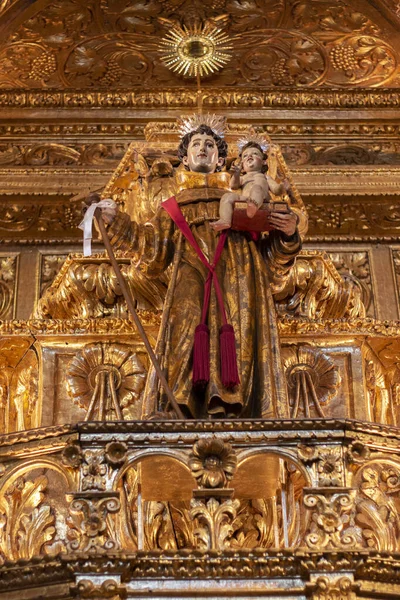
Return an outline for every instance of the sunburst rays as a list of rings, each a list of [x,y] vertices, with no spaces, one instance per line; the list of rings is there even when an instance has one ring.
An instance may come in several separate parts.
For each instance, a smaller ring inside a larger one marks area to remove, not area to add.
[[[233,46],[228,35],[221,29],[210,23],[203,25],[194,25],[190,27],[175,25],[161,41],[159,47],[161,54],[161,59],[168,68],[179,74],[190,77],[204,77],[213,74],[225,66],[231,58]]]

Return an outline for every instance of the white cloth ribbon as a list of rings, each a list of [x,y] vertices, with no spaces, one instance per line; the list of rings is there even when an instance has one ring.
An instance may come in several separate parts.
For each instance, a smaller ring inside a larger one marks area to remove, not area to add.
[[[104,199],[96,203],[91,204],[88,208],[81,223],[77,226],[84,231],[83,252],[85,256],[91,256],[92,252],[91,250],[92,230],[94,215],[96,208],[107,208],[116,209],[117,207],[116,203],[111,199]]]

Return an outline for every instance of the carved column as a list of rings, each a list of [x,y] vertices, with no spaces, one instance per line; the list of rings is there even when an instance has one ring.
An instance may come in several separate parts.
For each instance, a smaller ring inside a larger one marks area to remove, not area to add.
[[[79,446],[75,443],[71,449],[65,453],[72,463],[76,464],[80,463],[80,491],[68,494],[67,498],[70,502],[70,510],[71,518],[69,522],[68,540],[68,550],[74,552],[89,552],[95,554],[104,554],[109,551],[117,549],[121,546],[117,540],[115,519],[111,518],[121,509],[120,492],[109,489],[111,485],[111,468],[121,465],[124,461],[126,456],[126,446],[120,442],[111,442],[103,449],[89,449],[82,452]]]
[[[228,483],[232,478],[236,469],[237,458],[230,445],[217,438],[201,439],[194,444],[189,460],[189,465],[199,485],[199,489],[193,492],[194,497],[191,501],[190,517],[194,522],[194,534],[198,548],[206,550],[223,550],[229,547],[229,541],[234,531],[232,524],[237,515],[237,511],[240,505],[240,501],[232,498],[234,490],[227,488]]]

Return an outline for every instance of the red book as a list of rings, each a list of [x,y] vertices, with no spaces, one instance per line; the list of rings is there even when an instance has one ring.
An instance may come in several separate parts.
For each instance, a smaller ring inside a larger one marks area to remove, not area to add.
[[[270,202],[264,202],[253,218],[249,218],[246,213],[247,207],[247,203],[244,201],[240,201],[235,203],[233,214],[231,229],[238,231],[269,232],[272,228],[269,219],[269,217],[272,211],[276,212],[287,213],[289,212],[288,204],[282,201]]]

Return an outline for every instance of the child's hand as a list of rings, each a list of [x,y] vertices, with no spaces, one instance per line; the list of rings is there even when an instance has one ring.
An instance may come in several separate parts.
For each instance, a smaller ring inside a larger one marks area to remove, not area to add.
[[[242,170],[242,166],[243,164],[241,160],[240,162],[232,165],[231,170],[232,172],[236,173],[240,173]]]

